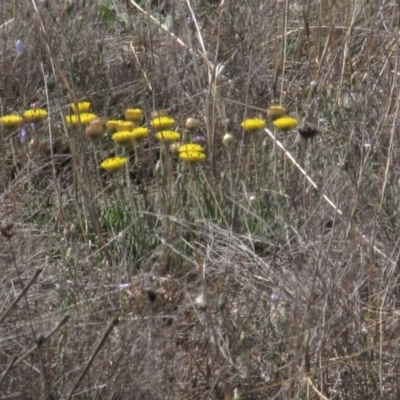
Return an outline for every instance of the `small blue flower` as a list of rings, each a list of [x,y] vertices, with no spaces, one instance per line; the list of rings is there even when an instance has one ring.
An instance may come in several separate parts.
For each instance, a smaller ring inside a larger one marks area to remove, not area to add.
[[[197,135],[199,136],[195,136],[192,140],[193,143],[205,143],[206,141],[206,140],[203,136]]]
[[[25,51],[25,46],[22,41],[18,39],[16,43],[16,48],[17,52],[19,55],[23,55]]]
[[[22,128],[20,131],[20,141],[22,144],[25,143],[28,137],[28,134],[26,130]]]

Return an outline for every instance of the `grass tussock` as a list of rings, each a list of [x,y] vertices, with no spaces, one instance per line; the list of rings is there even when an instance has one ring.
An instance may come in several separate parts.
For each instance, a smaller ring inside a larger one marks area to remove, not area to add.
[[[2,271],[0,282],[0,390],[2,398],[47,399],[308,399],[369,399],[398,398],[400,325],[398,275],[400,206],[398,45],[399,14],[395,4],[383,1],[316,2],[207,0],[167,1],[33,1],[0,2],[0,263]]]

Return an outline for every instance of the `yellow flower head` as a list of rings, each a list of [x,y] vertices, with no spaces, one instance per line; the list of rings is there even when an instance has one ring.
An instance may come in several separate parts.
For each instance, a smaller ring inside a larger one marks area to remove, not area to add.
[[[48,117],[48,112],[44,109],[30,109],[23,112],[23,118],[28,121],[35,122],[37,122],[43,120]]]
[[[139,141],[143,139],[148,136],[149,132],[148,128],[144,127],[137,127],[139,128],[135,128],[131,131],[134,135],[134,139],[135,141]]]
[[[204,148],[201,145],[192,143],[187,143],[189,144],[184,144],[179,147],[178,150],[179,153],[186,152],[204,152]]]
[[[130,121],[120,121],[117,125],[117,130],[119,131],[123,131],[132,130],[134,126],[134,123]]]
[[[100,164],[103,169],[110,173],[114,173],[119,171],[124,168],[125,164],[126,166],[127,159],[123,157],[113,157],[105,160]]]
[[[180,135],[178,132],[172,131],[166,130],[168,131],[161,131],[157,132],[156,137],[159,141],[163,141],[162,140],[169,142],[174,142],[180,139]]]
[[[285,115],[285,110],[283,106],[277,105],[272,105],[267,108],[267,115],[270,119],[275,120]]]
[[[122,120],[108,120],[106,124],[107,128],[110,133],[116,132],[119,124],[122,122],[125,122]]]
[[[9,114],[11,115],[6,115],[0,118],[0,124],[7,128],[16,128],[20,126],[23,122],[23,118],[18,115],[14,114]]]
[[[126,120],[136,122],[136,121],[140,121],[143,117],[143,111],[140,109],[129,109],[125,110],[125,116]]]
[[[71,102],[70,107],[73,113],[77,114],[81,113],[85,113],[89,111],[91,104],[90,102],[84,101],[82,102],[72,103]]]
[[[81,124],[85,125],[85,126],[90,124],[97,116],[95,114],[89,113],[83,113],[79,115],[81,123]]]
[[[265,127],[265,123],[266,124],[264,120],[257,118],[251,118],[244,120],[241,124],[242,128],[246,131],[251,132],[255,132]]]
[[[204,153],[196,151],[191,151],[187,152],[183,152],[179,153],[179,158],[184,161],[188,163],[199,163],[204,161],[206,156],[205,155]]]
[[[165,116],[161,116],[153,119],[150,123],[150,125],[158,131],[171,128],[175,122],[176,121],[172,118]]]
[[[112,140],[113,140],[120,145],[124,147],[128,147],[134,144],[135,142],[135,134],[131,131],[121,131],[117,132],[112,135]]]
[[[75,114],[67,116],[66,115],[66,119],[67,125],[74,126],[84,125],[86,126],[90,124],[96,117],[96,115],[91,113],[83,113],[81,114]]]
[[[273,123],[277,129],[284,131],[288,131],[292,129],[297,125],[298,121],[294,118],[288,116],[284,116],[275,120]]]

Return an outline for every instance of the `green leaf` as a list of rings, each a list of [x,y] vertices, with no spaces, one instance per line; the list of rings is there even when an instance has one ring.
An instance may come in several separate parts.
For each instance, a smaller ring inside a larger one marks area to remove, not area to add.
[[[103,5],[99,7],[99,9],[98,14],[100,19],[104,22],[114,22],[116,19],[116,14],[114,9],[109,6],[105,5]]]

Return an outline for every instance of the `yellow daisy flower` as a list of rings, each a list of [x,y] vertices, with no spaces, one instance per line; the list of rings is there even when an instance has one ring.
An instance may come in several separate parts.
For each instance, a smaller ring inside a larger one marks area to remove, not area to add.
[[[143,139],[148,136],[149,132],[148,128],[144,127],[137,127],[139,128],[135,128],[131,131],[134,135],[135,139],[135,141],[139,141]]]
[[[184,161],[188,163],[199,163],[204,161],[206,156],[205,155],[204,153],[196,151],[191,151],[187,152],[183,152],[179,153],[179,158]]]
[[[160,141],[164,140],[165,141],[170,142],[174,142],[180,139],[180,135],[178,132],[172,131],[166,130],[168,131],[160,131],[156,133],[156,138]]]
[[[179,153],[184,152],[204,152],[204,148],[201,145],[192,143],[187,143],[189,144],[184,144],[179,147],[178,150]]]
[[[100,164],[103,169],[110,173],[114,173],[119,171],[124,168],[125,164],[126,166],[127,159],[123,157],[113,157],[105,160]]]
[[[31,122],[37,122],[43,120],[48,117],[48,112],[44,109],[29,109],[25,111],[24,110],[23,117],[24,119]]]
[[[143,111],[140,109],[129,109],[125,110],[125,119],[129,121],[134,121],[132,122],[140,121],[143,117]]]
[[[72,103],[71,102],[70,107],[73,113],[77,114],[81,113],[85,113],[89,111],[91,104],[90,102],[86,101],[81,101],[83,102]]]
[[[85,126],[90,124],[97,116],[95,114],[89,113],[83,113],[79,114],[75,114],[66,116],[66,121],[68,125],[72,126],[85,125]]]
[[[120,121],[117,125],[117,130],[120,131],[125,131],[132,130],[134,126],[134,123],[131,121]]]
[[[284,117],[279,118],[274,121],[273,122],[273,123],[277,129],[284,131],[288,131],[292,129],[297,125],[298,121],[294,118],[288,116],[284,116]]]
[[[65,118],[67,125],[79,125],[80,121],[77,115],[67,115]]]
[[[241,124],[242,128],[246,131],[251,132],[255,132],[265,127],[266,122],[264,120],[257,118],[251,118],[244,120]]]
[[[113,134],[112,136],[112,140],[113,140],[121,146],[125,147],[129,147],[135,143],[135,134],[131,131],[120,131],[118,132]]]
[[[267,108],[267,115],[270,119],[275,120],[284,116],[285,114],[285,110],[283,106],[277,105],[272,105]]]
[[[87,125],[91,123],[97,116],[95,114],[89,113],[84,113],[80,114],[80,119],[82,124],[86,126]]]
[[[6,115],[0,118],[0,124],[7,128],[16,128],[23,124],[23,118],[18,115],[14,114],[9,114],[11,115]]]
[[[171,128],[175,122],[176,121],[172,118],[165,116],[161,116],[153,119],[150,123],[150,125],[158,131]]]
[[[106,124],[107,128],[110,133],[116,132],[119,124],[122,122],[126,122],[122,120],[108,120]]]

